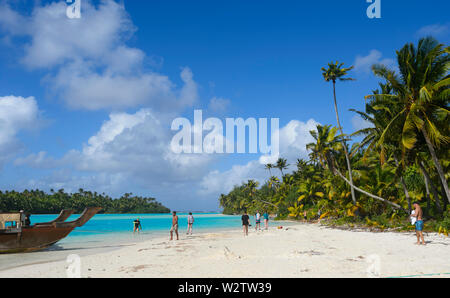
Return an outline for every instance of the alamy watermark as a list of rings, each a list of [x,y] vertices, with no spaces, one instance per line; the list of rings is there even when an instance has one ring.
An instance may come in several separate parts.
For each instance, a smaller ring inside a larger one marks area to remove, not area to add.
[[[81,17],[81,0],[66,0],[66,2],[68,5],[66,12],[67,17],[71,19],[80,19]]]
[[[375,18],[381,18],[381,0],[366,0],[367,3],[371,3],[367,9],[366,13],[368,18],[372,19]]]
[[[369,265],[366,270],[367,277],[370,278],[376,278],[380,277],[381,271],[381,259],[379,255],[377,254],[372,254],[367,257],[366,261]]]
[[[279,156],[279,118],[270,118],[270,138],[268,135],[268,118],[249,118],[245,120],[242,118],[226,118],[225,125],[220,118],[209,118],[203,121],[203,114],[202,110],[194,110],[194,122],[192,125],[189,119],[180,117],[173,120],[171,127],[172,131],[178,131],[171,140],[171,150],[175,153],[193,153],[198,154],[205,153],[209,154],[218,153],[218,154],[225,153],[229,154],[238,153],[259,153],[274,156]],[[270,139],[270,145],[267,143]],[[224,127],[226,131],[224,135]],[[205,131],[207,133],[204,137]]]
[[[69,264],[66,270],[66,274],[68,278],[81,278],[81,259],[79,255],[75,254],[72,254],[68,256],[67,255],[66,262]]]

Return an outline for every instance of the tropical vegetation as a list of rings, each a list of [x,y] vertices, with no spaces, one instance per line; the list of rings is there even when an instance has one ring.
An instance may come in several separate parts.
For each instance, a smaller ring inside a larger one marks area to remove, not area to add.
[[[34,214],[57,214],[64,209],[69,209],[73,210],[77,213],[81,213],[86,207],[102,207],[101,213],[119,214],[126,213],[169,213],[170,210],[154,199],[145,197],[135,196],[130,193],[125,194],[119,198],[115,199],[108,196],[104,193],[100,194],[96,192],[86,191],[82,189],[75,193],[67,193],[62,189],[57,191],[51,190],[49,194],[39,190],[24,190],[23,192],[11,191],[0,192],[0,212],[17,212],[21,210]]]
[[[281,157],[276,164],[268,164],[269,178],[260,185],[257,181],[251,180],[237,186],[229,193],[220,195],[220,204],[228,214],[239,213],[246,209],[251,213],[257,210],[267,210],[282,218],[299,219],[306,212],[308,220],[318,220],[329,224],[362,225],[380,229],[392,228],[411,229],[408,218],[414,201],[419,201],[425,213],[426,225],[428,229],[446,233],[450,230],[450,197],[448,181],[450,175],[449,122],[450,75],[450,48],[431,37],[420,39],[417,45],[409,43],[396,52],[397,66],[392,68],[379,64],[372,66],[373,74],[380,79],[378,89],[367,93],[364,112],[351,109],[368,123],[367,127],[349,134],[344,134],[339,117],[336,93],[336,82],[353,80],[346,76],[353,67],[343,68],[343,63],[335,62],[329,63],[327,68],[322,68],[324,80],[333,83],[333,102],[338,126],[318,125],[316,130],[310,132],[315,141],[307,145],[309,159],[298,159],[294,170],[287,174],[287,161]],[[278,168],[281,175],[273,175],[272,170]]]

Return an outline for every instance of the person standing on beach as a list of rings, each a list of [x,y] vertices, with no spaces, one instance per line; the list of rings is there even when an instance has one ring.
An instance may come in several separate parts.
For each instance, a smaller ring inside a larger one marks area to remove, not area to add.
[[[424,222],[423,219],[423,211],[418,202],[414,202],[413,205],[415,209],[413,214],[411,216],[416,218],[415,227],[417,239],[417,245],[426,245],[424,240],[423,233]]]
[[[260,211],[256,211],[255,218],[255,229],[256,231],[260,230],[260,226],[261,216],[259,212]]]
[[[137,231],[139,234],[141,229],[142,231],[142,227],[139,219],[138,217],[137,219],[133,221],[134,228],[133,229],[133,234]]]
[[[244,236],[248,236],[248,232],[249,222],[250,219],[246,211],[244,211],[244,215],[242,215],[241,219],[242,221]]]
[[[265,230],[269,230],[268,229],[269,215],[267,211],[266,209],[264,215],[263,213],[265,228]]]
[[[187,235],[192,235],[193,228],[194,218],[191,212],[189,212],[188,219],[187,218],[188,224]]]
[[[177,237],[177,240],[179,240],[178,227],[178,216],[177,216],[175,211],[173,211],[172,224],[172,226],[170,230],[170,240],[173,240],[173,232],[175,232]]]

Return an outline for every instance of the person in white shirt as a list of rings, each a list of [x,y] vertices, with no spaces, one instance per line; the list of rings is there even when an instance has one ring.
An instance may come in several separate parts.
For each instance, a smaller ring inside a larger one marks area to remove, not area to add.
[[[260,230],[261,215],[260,215],[259,211],[256,211],[255,218],[256,222],[255,223],[255,230]]]
[[[191,212],[190,212],[188,216],[188,224],[187,235],[192,235],[193,228],[194,218]]]

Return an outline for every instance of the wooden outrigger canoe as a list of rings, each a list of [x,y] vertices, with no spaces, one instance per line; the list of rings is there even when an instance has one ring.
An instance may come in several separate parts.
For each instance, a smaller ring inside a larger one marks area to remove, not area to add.
[[[68,222],[64,221],[73,214],[73,210],[63,210],[57,218],[51,222],[41,223],[37,223],[31,226],[23,226],[23,213],[0,214],[0,254],[9,253],[30,252],[46,248],[67,237],[76,227],[82,226],[102,209],[99,207],[91,207],[85,209],[78,219]],[[11,227],[6,227],[6,222],[15,222],[16,224]]]

